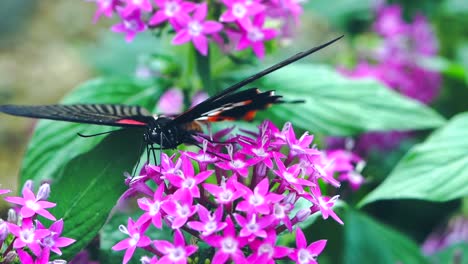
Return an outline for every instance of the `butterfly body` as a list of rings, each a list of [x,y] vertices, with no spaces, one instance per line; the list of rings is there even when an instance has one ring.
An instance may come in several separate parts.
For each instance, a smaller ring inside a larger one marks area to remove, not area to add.
[[[190,144],[196,142],[193,136],[197,134],[202,131],[201,126],[194,122],[186,124],[178,124],[173,122],[172,123],[173,119],[167,117],[155,115],[153,121],[149,122],[144,133],[144,140],[148,145],[157,144],[162,149],[174,149],[181,144]]]

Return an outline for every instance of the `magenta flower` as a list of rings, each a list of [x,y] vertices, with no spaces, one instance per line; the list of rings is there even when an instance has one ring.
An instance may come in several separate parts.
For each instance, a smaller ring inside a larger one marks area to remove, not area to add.
[[[44,250],[41,255],[37,258],[35,259],[25,251],[19,248],[15,250],[17,251],[16,252],[20,261],[20,263],[35,264],[46,264],[50,263],[49,260],[49,258],[50,256],[48,251]]]
[[[208,8],[206,3],[201,3],[197,8],[192,18],[182,20],[181,28],[177,29],[176,28],[177,32],[172,42],[175,45],[179,45],[191,41],[194,45],[197,50],[202,54],[206,56],[208,52],[208,40],[206,36],[221,31],[223,27],[220,23],[213,21],[205,21],[207,14],[207,8]]]
[[[31,218],[24,218],[21,227],[11,223],[8,223],[8,229],[16,238],[12,246],[16,249],[20,249],[26,247],[28,247],[36,256],[40,256],[42,250],[39,241],[49,235],[50,231],[46,229],[36,229],[34,226]]]
[[[252,212],[264,214],[269,214],[270,210],[270,205],[278,202],[282,200],[284,196],[269,192],[269,182],[267,177],[260,182],[257,185],[254,189],[254,191],[240,183],[236,184],[237,188],[244,190],[243,196],[244,200],[237,205],[236,210],[246,212]]]
[[[182,111],[184,107],[184,96],[182,90],[181,90],[177,88],[171,88],[162,94],[158,102],[157,107],[157,112],[166,115],[173,115],[180,114]]]
[[[235,227],[231,219],[228,217],[226,220],[227,225],[224,231],[223,236],[215,235],[210,236],[205,239],[205,242],[214,247],[218,249],[215,254],[212,261],[213,264],[223,264],[230,259],[235,263],[246,263],[245,257],[241,249],[245,244],[246,242],[244,238],[240,238],[236,236],[236,232]]]
[[[298,226],[296,233],[296,244],[297,246],[292,253],[289,254],[289,257],[297,263],[306,264],[318,264],[317,259],[318,255],[322,252],[326,245],[327,240],[321,240],[314,242],[307,246],[307,241],[302,231]]]
[[[245,237],[252,241],[256,237],[262,238],[266,238],[267,234],[266,229],[272,222],[273,218],[269,216],[263,217],[259,220],[258,217],[255,213],[250,213],[246,218],[239,214],[234,214],[234,217],[241,228],[239,235],[241,237]]]
[[[255,55],[261,59],[265,56],[265,50],[263,42],[273,39],[277,34],[274,29],[263,28],[265,20],[265,15],[261,13],[254,17],[253,21],[247,20],[242,20],[240,24],[243,30],[242,32],[242,36],[237,46],[237,50],[243,50],[251,46],[255,54]]]
[[[164,255],[157,263],[164,264],[183,264],[187,263],[187,260],[189,256],[196,252],[198,246],[192,245],[186,246],[183,234],[178,228],[174,234],[174,244],[167,241],[161,240],[156,240],[153,242],[156,249]]]
[[[291,126],[287,126],[288,128],[285,132],[285,137],[286,141],[290,147],[290,154],[294,156],[307,154],[308,155],[318,155],[321,153],[316,149],[314,149],[310,148],[311,143],[312,144],[314,137],[310,135],[306,131],[298,140],[296,137],[294,130]]]
[[[136,225],[130,217],[127,224],[128,228],[123,225],[119,225],[119,230],[130,237],[119,242],[111,248],[117,251],[126,250],[123,261],[123,264],[129,263],[128,262],[134,253],[134,252],[137,247],[145,247],[151,244],[151,240],[146,236],[145,237],[144,233],[149,225]]]
[[[413,22],[410,26],[410,32],[411,38],[415,40],[413,44],[416,52],[423,55],[427,56],[436,55],[439,49],[439,45],[436,37],[433,30],[426,17],[420,14],[418,14],[415,18]]]
[[[247,19],[252,16],[264,11],[265,10],[265,6],[256,1],[238,0],[223,0],[223,3],[229,8],[221,15],[219,20],[222,22],[229,22],[242,21]]]
[[[243,146],[242,153],[255,157],[255,163],[261,162],[265,164],[269,169],[273,168],[273,164],[272,159],[273,155],[283,155],[279,152],[271,151],[269,147],[270,147],[270,139],[268,135],[260,136],[256,142],[251,142],[247,141],[244,137],[239,138],[239,144]]]
[[[322,214],[323,219],[327,219],[330,215],[335,221],[343,225],[344,224],[343,222],[336,214],[332,209],[332,208],[339,197],[339,195],[337,195],[331,198],[326,196],[322,196],[319,186],[315,188],[312,188],[312,195],[307,194],[306,197],[316,205],[319,209]]]
[[[118,1],[119,0],[93,0],[96,2],[97,8],[93,20],[94,23],[96,23],[102,15],[105,15],[107,17],[112,17],[112,15],[117,5]]]
[[[158,25],[164,22],[164,21],[168,21],[175,26],[178,26],[180,23],[180,21],[186,21],[189,17],[189,13],[196,9],[196,4],[188,1],[174,0],[155,0],[156,5],[160,8],[151,18],[148,23],[148,24],[153,26]]]
[[[216,202],[221,205],[232,204],[234,200],[235,200],[242,196],[244,192],[236,187],[237,185],[237,179],[234,175],[227,180],[223,178],[220,186],[213,184],[204,184],[204,188],[216,198]]]
[[[279,157],[275,156],[275,161],[278,168],[278,170],[274,170],[273,172],[281,178],[288,184],[291,189],[295,189],[299,194],[305,193],[304,192],[303,186],[314,186],[316,185],[312,182],[299,177],[298,177],[301,170],[299,164],[296,164],[291,166],[287,168],[285,166]]]
[[[191,99],[191,107],[195,106],[209,98],[209,96],[206,92],[202,91],[199,91],[195,93]]]
[[[241,176],[245,178],[249,173],[249,167],[250,167],[259,161],[260,160],[252,159],[247,159],[246,155],[240,152],[238,152],[234,153],[234,150],[232,145],[227,145],[226,148],[228,152],[230,159],[229,161],[222,161],[216,164],[219,167],[225,170],[231,170]]]
[[[193,205],[193,198],[188,190],[177,190],[174,194],[169,200],[162,205],[162,209],[166,212],[171,219],[172,223],[171,227],[174,229],[180,228],[182,226],[186,223],[189,217],[196,213],[197,207]]]
[[[135,37],[137,33],[141,32],[146,30],[146,26],[141,17],[141,12],[138,10],[136,10],[131,13],[127,15],[122,15],[122,17],[123,21],[111,27],[111,30],[118,33],[123,33],[127,36],[125,38],[127,42],[131,42]]]
[[[50,234],[45,237],[44,236],[41,240],[41,244],[44,248],[44,250],[49,250],[59,255],[63,254],[59,248],[64,247],[68,246],[76,241],[77,240],[65,237],[60,237],[61,234],[63,230],[63,219],[60,219],[52,224],[49,228]],[[45,229],[45,227],[38,221],[36,221],[38,229]]]
[[[45,209],[55,207],[55,203],[44,201],[39,201],[35,196],[33,192],[28,188],[23,188],[23,197],[5,197],[5,201],[12,203],[22,205],[20,213],[23,218],[30,218],[37,214],[51,220],[56,220],[56,218]]]
[[[154,193],[153,200],[149,199],[145,197],[145,198],[138,199],[139,208],[146,212],[137,220],[137,225],[141,225],[151,220],[154,226],[158,228],[162,228],[162,224],[161,207],[165,200],[163,196],[165,189],[165,185],[161,184]]]
[[[198,185],[206,180],[213,172],[212,170],[208,170],[201,172],[194,176],[194,171],[193,166],[190,161],[188,157],[183,154],[180,158],[182,161],[182,169],[180,173],[174,174],[167,174],[166,178],[171,184],[184,190],[188,190],[193,198],[200,198],[200,193]]]
[[[11,192],[11,190],[5,189],[0,189],[0,195],[1,195]]]
[[[255,263],[276,264],[275,259],[280,259],[286,256],[291,253],[292,249],[282,246],[276,246],[276,235],[274,231],[270,231],[264,240],[256,240],[249,244],[250,248],[251,247],[254,252],[251,256],[247,258],[248,263]]]
[[[125,7],[122,12],[125,16],[129,15],[135,11],[144,12],[151,12],[153,8],[151,3],[150,0],[124,0],[125,4],[126,4]]]
[[[232,128],[221,131],[212,136],[202,135],[197,139],[201,149],[193,152],[179,152],[170,157],[164,154],[160,166],[146,165],[134,183],[141,182],[141,191],[134,192],[147,197],[137,200],[143,212],[141,217],[134,225],[144,232],[151,222],[158,228],[162,228],[164,221],[172,230],[176,231],[174,243],[159,241],[154,243],[155,247],[146,246],[142,249],[157,256],[146,256],[141,263],[184,263],[189,256],[195,252],[196,248],[188,250],[182,236],[182,230],[188,231],[183,234],[217,249],[208,257],[213,264],[230,263],[271,263],[291,254],[292,250],[276,244],[276,236],[287,229],[291,232],[297,224],[306,221],[311,214],[322,214],[323,219],[332,216],[337,222],[343,223],[332,210],[338,196],[330,198],[321,194],[319,187],[330,183],[328,181],[320,182],[321,177],[314,166],[324,163],[333,164],[327,160],[326,153],[309,147],[313,138],[307,134],[297,139],[291,124],[286,124],[281,131],[270,122],[264,122],[257,131],[242,130],[243,135],[231,136]],[[336,162],[335,167],[330,166],[327,177],[357,170],[353,165],[361,159],[344,151],[338,150],[328,153]],[[297,255],[308,263],[317,257],[306,250]],[[124,262],[128,261],[134,250],[128,241],[119,248],[128,250]],[[307,208],[297,208],[298,199],[305,199],[312,204]],[[131,233],[127,231],[136,242],[144,234],[140,231]],[[148,188],[156,190],[150,194],[152,198],[148,198]],[[245,251],[250,253],[249,257],[244,256]],[[218,158],[208,162],[214,155]],[[233,163],[243,165],[233,167]],[[227,147],[229,154],[224,154]]]
[[[212,234],[222,230],[226,227],[226,223],[222,222],[223,212],[223,207],[221,206],[211,215],[209,211],[202,205],[198,205],[198,213],[200,221],[193,221],[186,223],[189,227],[200,232],[204,236],[208,236]]]
[[[375,22],[374,27],[375,31],[379,33],[384,36],[389,36],[389,37],[406,33],[407,29],[408,29],[406,24],[402,17],[402,11],[400,6],[396,5],[389,6],[385,6],[381,7],[378,11],[377,18]]]

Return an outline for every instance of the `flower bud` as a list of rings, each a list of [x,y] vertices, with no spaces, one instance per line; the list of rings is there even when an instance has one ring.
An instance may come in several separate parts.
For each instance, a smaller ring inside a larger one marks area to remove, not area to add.
[[[67,261],[62,259],[55,259],[57,260],[54,260],[51,262],[48,263],[55,264],[67,264]]]
[[[15,260],[17,256],[17,253],[14,251],[9,251],[6,255],[4,259],[4,262],[1,262],[7,264],[13,263],[16,263]]]
[[[307,220],[307,219],[311,214],[311,213],[310,209],[302,209],[297,212],[296,217],[299,222],[303,222],[303,221]]]
[[[26,188],[32,191],[33,191],[34,185],[32,180],[27,180],[24,185],[22,189],[22,193],[24,193],[24,191]]]
[[[15,210],[10,208],[8,211],[7,222],[8,222],[16,224],[18,220],[17,214]]]
[[[39,200],[47,200],[50,194],[50,185],[47,183],[45,183],[41,185],[37,193],[37,195],[36,199]]]
[[[296,194],[295,192],[291,192],[284,198],[284,202],[288,204],[294,204],[296,200]]]
[[[0,219],[0,243],[1,243],[7,238],[8,234],[8,228],[7,224],[4,220]]]
[[[144,256],[140,258],[140,260],[141,264],[150,264],[151,260],[151,258],[147,256]]]

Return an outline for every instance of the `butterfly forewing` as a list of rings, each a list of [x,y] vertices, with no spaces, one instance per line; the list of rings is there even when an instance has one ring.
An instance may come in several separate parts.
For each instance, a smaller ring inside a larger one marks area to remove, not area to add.
[[[0,106],[0,112],[20,116],[66,121],[73,122],[94,124],[125,127],[130,126],[146,126],[152,118],[150,113],[145,109],[141,107],[115,104],[76,104],[72,105],[55,105],[33,106],[4,105]]]
[[[227,95],[211,103],[212,107],[200,108],[198,111],[202,112],[199,117],[194,120],[214,122],[228,120],[233,120],[242,119],[250,121],[255,115],[256,111],[264,109],[273,104],[283,102],[280,100],[281,96],[274,95],[274,91],[260,92],[260,90],[256,88],[252,88],[247,90]]]

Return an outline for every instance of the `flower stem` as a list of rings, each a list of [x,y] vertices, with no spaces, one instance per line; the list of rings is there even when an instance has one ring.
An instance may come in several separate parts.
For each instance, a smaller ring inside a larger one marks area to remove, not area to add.
[[[210,56],[210,52],[205,56],[201,55],[200,53],[195,51],[196,67],[199,79],[201,80],[203,86],[203,90],[207,91],[209,94],[213,94],[217,91],[212,90],[211,79],[211,71]]]

